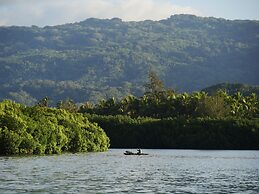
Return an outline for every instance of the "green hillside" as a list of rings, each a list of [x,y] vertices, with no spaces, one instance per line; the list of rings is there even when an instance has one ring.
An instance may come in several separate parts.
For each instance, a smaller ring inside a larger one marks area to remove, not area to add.
[[[167,19],[158,21],[124,22],[117,18],[104,20],[91,18],[81,22],[56,26],[48,26],[41,28],[36,26],[28,27],[0,27],[0,99],[9,98],[22,103],[30,105],[47,95],[55,103],[60,99],[71,98],[76,102],[95,101],[104,98],[125,96],[131,93],[138,96],[143,94],[148,72],[151,69],[158,73],[165,85],[178,91],[196,91],[215,84],[224,82],[244,83],[254,85],[259,85],[259,21],[238,20],[234,21],[214,18],[205,18],[188,15],[175,15]]]

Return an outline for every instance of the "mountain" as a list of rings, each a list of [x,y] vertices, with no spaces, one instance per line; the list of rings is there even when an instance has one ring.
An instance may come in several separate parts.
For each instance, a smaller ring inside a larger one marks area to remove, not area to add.
[[[259,86],[251,86],[244,84],[234,84],[226,83],[222,83],[220,84],[214,85],[206,88],[201,91],[203,91],[209,94],[209,95],[213,95],[217,93],[218,91],[223,90],[221,91],[226,91],[229,95],[233,95],[237,93],[238,92],[240,92],[243,96],[247,96],[252,94],[253,93],[259,96]]]
[[[0,27],[0,98],[10,98],[16,101],[30,105],[47,95],[55,103],[59,100],[70,97],[77,102],[94,101],[112,96],[121,97],[128,94],[141,95],[144,91],[144,86],[147,80],[149,69],[155,71],[167,87],[186,92],[196,91],[209,86],[224,82],[235,83],[243,83],[253,85],[259,85],[259,21],[241,20],[229,20],[214,18],[198,17],[191,15],[174,15],[167,19],[158,21],[125,22],[118,18],[108,19],[99,19],[91,18],[81,22],[55,26],[48,26],[41,28],[36,26],[26,27]]]

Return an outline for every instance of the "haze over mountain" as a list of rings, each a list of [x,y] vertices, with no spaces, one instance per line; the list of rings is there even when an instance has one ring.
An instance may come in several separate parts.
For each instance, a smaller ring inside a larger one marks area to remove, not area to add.
[[[45,96],[49,96],[53,103],[66,98],[73,98],[76,102],[93,101],[113,96],[121,97],[127,94],[141,95],[144,91],[144,86],[149,69],[156,71],[167,87],[173,88],[179,91],[196,91],[212,85],[224,82],[237,83],[243,83],[253,85],[259,85],[259,21],[245,20],[227,20],[223,19],[199,17],[191,15],[174,15],[167,19],[156,21],[147,20],[138,22],[123,22],[120,18],[106,19],[99,19],[91,18],[81,22],[42,28],[36,26],[28,27],[0,27],[0,98],[10,98],[26,104],[32,104]]]

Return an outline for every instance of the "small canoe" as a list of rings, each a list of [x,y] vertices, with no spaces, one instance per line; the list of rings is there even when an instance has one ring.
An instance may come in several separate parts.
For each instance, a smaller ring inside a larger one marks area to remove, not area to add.
[[[126,151],[125,150],[124,155],[149,155],[146,153],[135,153],[130,151]]]

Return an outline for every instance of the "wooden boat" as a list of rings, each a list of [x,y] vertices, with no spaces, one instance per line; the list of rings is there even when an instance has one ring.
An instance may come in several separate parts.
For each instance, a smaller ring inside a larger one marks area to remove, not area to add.
[[[125,150],[124,155],[149,155],[146,153],[139,152],[135,153],[130,151],[126,151]]]

